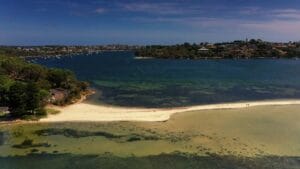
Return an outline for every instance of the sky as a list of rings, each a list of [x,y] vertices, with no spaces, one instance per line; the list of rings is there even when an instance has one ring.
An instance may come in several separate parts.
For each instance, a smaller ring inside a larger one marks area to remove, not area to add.
[[[203,42],[220,42],[236,40],[242,40],[248,38],[258,38],[269,41],[300,41],[300,0],[159,0],[61,0],[0,0],[0,45],[80,45],[125,44],[135,45],[154,44],[174,44],[186,42],[194,43]]]

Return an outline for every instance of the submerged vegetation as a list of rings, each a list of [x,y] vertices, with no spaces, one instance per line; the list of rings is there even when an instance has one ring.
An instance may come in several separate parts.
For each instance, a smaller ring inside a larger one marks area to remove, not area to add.
[[[5,140],[4,136],[5,138],[4,133],[5,132],[1,132],[0,130],[0,146],[4,144]]]
[[[47,143],[33,143],[33,140],[29,139],[25,139],[21,144],[17,144],[12,146],[13,148],[24,149],[28,148],[41,147],[50,147],[51,145]]]
[[[100,168],[99,166],[104,169],[113,169],[117,168],[128,169],[197,169],[268,169],[295,169],[299,167],[300,163],[299,157],[279,157],[275,156],[265,157],[258,157],[254,158],[248,157],[222,156],[212,154],[209,156],[202,157],[193,155],[180,153],[164,154],[141,157],[131,156],[133,157],[118,157],[110,154],[106,155],[82,155],[62,154],[32,153],[31,155],[25,156],[20,156],[0,157],[1,169],[9,169],[13,168],[18,169],[39,169],[42,165],[44,169],[50,168],[63,169],[85,168],[92,169]],[[35,161],[33,163],[29,161]]]
[[[70,103],[75,99],[78,99],[83,91],[87,90],[88,85],[84,82],[78,81],[75,76],[71,71],[59,69],[49,69],[39,65],[26,62],[26,61],[17,57],[0,54],[0,107],[8,107],[11,116],[16,118],[23,117],[30,115],[38,116],[46,114],[44,107],[47,103],[52,103],[62,105]]]
[[[36,131],[35,133],[39,136],[45,136],[58,135],[62,135],[66,137],[77,138],[93,136],[102,136],[106,138],[112,139],[113,138],[120,138],[123,136],[119,135],[115,135],[110,133],[104,132],[95,132],[83,131],[79,131],[72,129],[62,129],[48,128],[50,129],[45,129]]]
[[[135,55],[142,57],[149,57],[169,59],[205,59],[228,58],[257,58],[264,57],[271,58],[275,57],[279,58],[283,58],[300,57],[300,43],[293,42],[287,43],[279,43],[267,42],[260,40],[251,39],[250,41],[239,41],[229,42],[210,44],[209,43],[193,44],[185,43],[181,45],[164,46],[160,45],[147,46],[140,49],[136,51]]]
[[[108,139],[112,139],[121,142],[130,142],[146,140],[157,140],[161,139],[157,136],[151,135],[134,134],[126,135],[119,135],[102,131],[90,132],[92,131],[80,131],[72,129],[62,129],[48,128],[50,129],[45,129],[36,131],[35,134],[37,134],[39,136],[45,136],[62,135],[66,137],[75,138],[79,138],[97,136],[104,137]]]

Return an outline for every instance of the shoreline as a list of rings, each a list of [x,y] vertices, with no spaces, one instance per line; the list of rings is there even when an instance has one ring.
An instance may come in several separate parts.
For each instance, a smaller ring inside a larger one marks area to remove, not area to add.
[[[215,104],[192,106],[188,107],[166,108],[139,108],[121,107],[101,105],[95,105],[87,103],[82,102],[78,102],[74,104],[64,107],[52,106],[48,107],[61,112],[55,115],[49,115],[45,118],[40,119],[38,122],[102,122],[107,122],[130,121],[153,122],[159,122],[166,121],[170,119],[172,115],[185,112],[191,111],[210,110],[233,109],[239,109],[251,107],[262,106],[272,106],[295,105],[300,105],[300,99],[296,100],[279,100],[259,101],[243,102],[227,103]]]

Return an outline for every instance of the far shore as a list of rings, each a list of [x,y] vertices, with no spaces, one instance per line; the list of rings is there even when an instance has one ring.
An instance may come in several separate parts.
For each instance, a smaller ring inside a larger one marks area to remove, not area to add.
[[[295,105],[300,105],[300,99],[298,100],[279,100],[259,101],[228,103],[206,105],[192,106],[188,107],[168,108],[139,108],[119,107],[102,105],[98,105],[81,102],[76,103],[65,107],[49,106],[49,108],[54,109],[60,111],[60,113],[53,115],[48,115],[48,117],[40,119],[39,122],[102,122],[125,121],[134,121],[155,122],[168,121],[173,114],[191,111],[209,110],[232,109],[238,109],[259,106],[272,106]]]
[[[156,59],[153,57],[149,57],[141,56],[137,56],[133,58],[138,60],[142,59],[140,60],[145,59]]]

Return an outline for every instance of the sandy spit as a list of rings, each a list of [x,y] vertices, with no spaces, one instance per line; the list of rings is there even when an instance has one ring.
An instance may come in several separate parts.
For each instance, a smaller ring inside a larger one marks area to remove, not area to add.
[[[272,106],[289,105],[293,105],[300,104],[300,100],[274,100],[272,101],[257,101],[249,102],[229,103],[219,104],[203,105],[187,107],[173,108],[164,109],[154,108],[138,108],[118,107],[99,105],[95,105],[81,102],[65,107],[59,107],[51,106],[51,108],[60,111],[60,113],[55,115],[50,115],[46,118],[40,119],[40,122],[96,122],[119,121],[145,121],[152,122],[167,121],[172,115],[176,113],[180,113],[189,111],[204,110],[231,109],[237,109],[250,107],[257,106]]]

